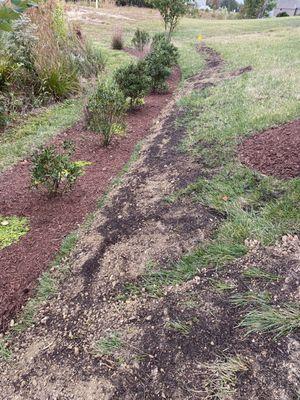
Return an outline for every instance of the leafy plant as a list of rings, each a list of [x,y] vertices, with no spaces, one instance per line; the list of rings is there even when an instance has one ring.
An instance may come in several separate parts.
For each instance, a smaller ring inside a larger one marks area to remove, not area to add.
[[[150,77],[146,73],[146,64],[144,61],[140,61],[136,63],[133,62],[129,64],[119,68],[115,73],[114,77],[116,82],[120,89],[123,93],[125,97],[129,99],[130,104],[130,108],[131,108],[143,102],[143,97],[147,94],[149,90],[151,85],[151,81]]]
[[[145,31],[138,28],[137,29],[134,34],[132,41],[133,44],[136,49],[140,51],[143,51],[145,46],[150,42],[150,37],[149,33]]]
[[[27,219],[14,216],[0,216],[0,250],[11,245],[13,243],[19,240],[19,238],[25,235],[29,231],[29,227]]]
[[[0,96],[0,130],[6,126],[7,122],[7,117],[5,108],[5,104],[4,97],[2,96]]]
[[[151,85],[153,90],[159,92],[164,92],[168,90],[168,87],[166,83],[166,79],[170,76],[171,72],[170,68],[175,65],[178,59],[178,51],[175,46],[168,42],[162,35],[157,35],[159,36],[155,36],[152,45],[152,49],[151,53],[147,55],[145,59],[146,63],[146,69],[147,73],[151,79]]]
[[[0,5],[0,31],[10,31],[11,29],[12,22],[20,18],[23,12],[24,12],[29,8],[35,6],[35,3],[25,0],[26,1],[20,0],[11,0],[10,4],[8,4]]]
[[[189,2],[188,0],[151,0],[151,4],[159,11],[163,19],[165,27],[165,30],[167,33],[169,39],[177,26],[180,18],[187,12],[187,6]]]
[[[124,43],[123,34],[121,30],[116,30],[118,31],[115,31],[112,37],[112,45],[111,43],[112,49],[117,50],[122,50],[124,47]]]
[[[42,92],[47,95],[53,96],[55,99],[60,100],[67,98],[71,94],[76,93],[79,89],[79,81],[77,73],[75,69],[71,66],[67,60],[62,60],[60,64],[54,65],[48,69],[44,69],[41,73],[40,78],[41,78]]]
[[[58,152],[53,145],[42,148],[33,154],[32,159],[32,180],[31,178],[32,186],[37,188],[41,187],[45,189],[50,197],[56,196],[60,190],[66,190],[71,188],[75,183],[78,177],[82,175],[84,167],[77,162],[71,161],[70,158],[74,151],[73,142],[65,141],[63,145],[63,152]]]
[[[103,145],[108,146],[113,136],[118,133],[122,133],[124,130],[124,117],[127,107],[126,98],[116,83],[110,80],[107,80],[99,83],[95,93],[90,97],[86,109],[86,118],[88,127],[95,132],[103,134]]]

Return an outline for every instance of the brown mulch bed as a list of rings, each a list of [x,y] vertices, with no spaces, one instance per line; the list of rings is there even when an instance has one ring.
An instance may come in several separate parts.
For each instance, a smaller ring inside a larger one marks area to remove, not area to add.
[[[130,113],[127,118],[127,132],[125,136],[114,140],[110,147],[106,148],[101,147],[101,137],[85,130],[82,122],[56,137],[53,142],[58,144],[67,139],[71,139],[76,144],[76,153],[73,159],[93,162],[92,166],[86,168],[84,176],[80,177],[72,191],[54,199],[50,199],[38,192],[30,189],[29,161],[24,161],[19,163],[11,169],[0,175],[0,215],[14,215],[27,217],[30,222],[30,232],[18,242],[0,251],[0,330],[5,330],[10,320],[26,301],[32,292],[41,273],[46,269],[58,250],[64,237],[83,223],[86,215],[96,209],[96,204],[108,187],[111,181],[129,159],[137,142],[147,136],[154,120],[169,101],[180,80],[180,70],[175,68],[169,80],[170,90],[168,94],[160,95],[153,94],[147,97],[144,106],[140,109]]]
[[[245,140],[239,147],[239,159],[245,164],[267,175],[271,175],[283,179],[288,179],[298,177],[300,176],[300,119],[288,123],[256,134]]]

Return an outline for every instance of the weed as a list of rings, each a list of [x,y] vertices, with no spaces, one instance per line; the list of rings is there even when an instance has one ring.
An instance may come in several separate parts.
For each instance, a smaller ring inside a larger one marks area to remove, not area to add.
[[[7,345],[3,339],[0,339],[0,360],[3,359],[4,361],[8,361],[11,357],[12,354],[10,350],[7,346]]]
[[[234,289],[236,285],[232,282],[228,282],[224,281],[213,280],[212,283],[213,288],[218,292],[221,293],[232,290]]]
[[[168,321],[165,325],[165,326],[168,330],[175,331],[183,335],[184,336],[188,336],[191,330],[191,325],[183,322],[177,321]]]
[[[30,228],[27,219],[14,216],[13,217],[9,216],[0,216],[0,250],[16,242],[29,231]]]
[[[237,373],[247,371],[248,367],[244,360],[240,357],[232,357],[225,359],[218,359],[213,362],[204,364],[203,363],[202,367],[206,372],[206,377],[204,381],[204,387],[207,394],[207,399],[225,400],[234,396],[235,392],[235,388],[237,381]]]
[[[277,275],[273,274],[256,267],[251,267],[243,271],[243,275],[247,278],[254,279],[263,279],[271,281],[277,281],[282,278],[281,277]]]
[[[286,304],[279,308],[267,305],[249,312],[246,315],[240,323],[239,327],[245,328],[247,335],[254,333],[271,333],[275,339],[279,337],[284,336],[290,333],[294,330],[300,328],[300,309],[298,305],[290,304]]]
[[[111,333],[106,337],[96,342],[95,347],[95,352],[100,355],[111,355],[121,348],[123,343],[118,333]]]
[[[247,291],[249,292],[239,293],[235,294],[230,297],[230,302],[236,306],[246,306],[250,304],[253,305],[266,305],[271,299],[271,295],[267,292],[255,293],[257,292]]]

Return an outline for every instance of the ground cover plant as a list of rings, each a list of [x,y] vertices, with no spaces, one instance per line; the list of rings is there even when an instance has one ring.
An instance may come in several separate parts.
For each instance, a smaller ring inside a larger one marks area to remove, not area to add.
[[[0,216],[0,250],[6,247],[11,245],[12,243],[16,242],[24,235],[30,230],[28,222],[26,218],[22,218],[7,216]]]

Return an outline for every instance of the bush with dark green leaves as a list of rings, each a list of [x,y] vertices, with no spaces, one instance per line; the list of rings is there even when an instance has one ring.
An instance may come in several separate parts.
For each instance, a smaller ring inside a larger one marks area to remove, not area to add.
[[[168,38],[163,33],[159,33],[153,36],[151,48],[152,46],[152,51],[154,51],[161,52],[163,56],[165,65],[170,68],[174,66],[178,63],[179,55],[178,49],[174,46]]]
[[[34,153],[32,157],[31,182],[33,187],[45,189],[49,196],[50,197],[54,197],[61,191],[65,191],[73,186],[78,178],[83,172],[83,167],[81,162],[71,161],[71,156],[74,151],[74,147],[73,143],[69,141],[65,141],[63,145],[63,151],[57,151],[54,145],[43,147]]]
[[[131,6],[144,7],[148,7],[152,8],[153,7],[149,0],[116,0],[116,5],[119,6]]]
[[[145,59],[147,67],[146,68],[147,73],[151,80],[151,84],[152,90],[162,93],[168,91],[168,86],[166,82],[167,78],[170,76],[172,67],[177,64],[178,58],[178,51],[176,47],[166,39],[165,35],[158,35],[154,37],[152,45],[152,49],[151,53],[147,55]]]
[[[86,108],[86,119],[88,128],[97,133],[103,134],[103,145],[108,146],[112,138],[116,134],[121,133],[125,131],[124,117],[128,107],[125,96],[118,86],[116,82],[109,80],[99,83],[95,93],[92,94],[89,99]]]
[[[277,14],[276,17],[289,17],[289,14],[286,12],[281,12]]]
[[[129,107],[132,108],[143,103],[143,99],[145,95],[149,92],[151,85],[151,81],[150,77],[146,74],[147,65],[145,61],[141,60],[137,62],[138,63],[133,62],[125,66],[119,68],[115,73],[114,77],[117,84],[124,95],[129,101]]]
[[[143,51],[145,46],[150,43],[150,37],[149,33],[143,30],[140,30],[138,27],[134,34],[132,41],[133,44],[136,49],[140,51]]]

